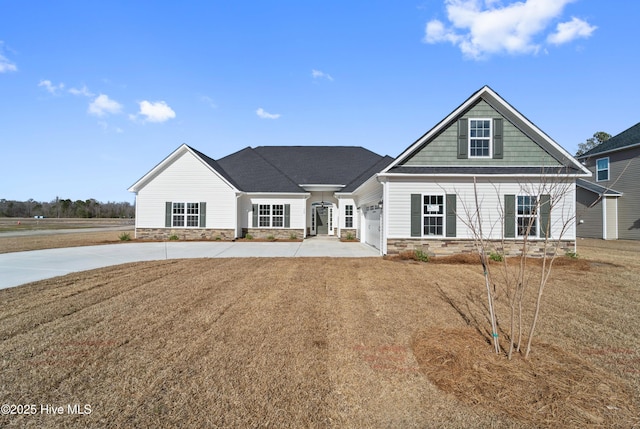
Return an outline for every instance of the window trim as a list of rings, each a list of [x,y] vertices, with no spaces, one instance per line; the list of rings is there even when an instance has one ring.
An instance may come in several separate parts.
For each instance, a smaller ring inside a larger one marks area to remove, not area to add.
[[[602,182],[609,181],[610,179],[610,161],[609,157],[604,157],[596,160],[595,167],[596,182]],[[599,169],[598,166],[598,162],[606,159],[607,163],[607,168],[605,169]],[[599,176],[599,172],[601,172],[602,171],[606,171],[607,175],[606,179],[600,179]]]
[[[282,203],[270,203],[266,204],[258,203],[257,206],[258,213],[257,222],[256,228],[285,229],[287,229],[285,220],[286,216],[286,204]],[[281,226],[274,226],[274,221],[280,219]],[[279,214],[276,214],[276,207],[279,207]],[[263,220],[266,220],[268,224],[264,225],[262,224]],[[268,208],[268,212],[264,208]]]
[[[540,211],[539,207],[540,201],[540,196],[525,194],[515,194],[515,237],[518,238],[538,238],[540,233]],[[535,231],[533,234],[525,235],[520,234],[519,219],[524,218],[531,218],[535,216],[535,222],[533,226],[535,227]],[[532,208],[534,212],[533,214],[519,214],[518,207],[518,200],[524,197],[528,197],[533,199],[533,205],[530,203],[528,206]]]
[[[195,202],[171,201],[171,228],[200,228],[200,222],[201,206],[200,202]],[[190,220],[196,219],[196,225],[189,225]],[[176,213],[177,206],[181,205],[182,212]],[[183,224],[179,225],[176,224],[176,219],[181,219]],[[190,210],[194,210],[195,207],[195,212],[188,213]]]
[[[421,222],[421,236],[429,238],[446,237],[446,195],[437,193],[422,193],[421,196],[421,212],[420,216]],[[440,214],[425,214],[425,197],[437,197],[442,198],[442,208]],[[425,234],[425,217],[438,217],[442,219],[441,228],[441,234]]]
[[[494,129],[493,118],[468,118],[467,151],[469,159],[493,159],[493,147]],[[489,125],[489,136],[480,138],[476,137],[472,137],[472,121],[487,121]],[[480,156],[476,155],[472,155],[471,140],[488,140],[488,155],[484,155]]]
[[[345,205],[345,228],[350,228],[348,229],[354,228],[354,222],[353,224],[354,214],[354,205],[350,204],[346,204],[348,205]]]

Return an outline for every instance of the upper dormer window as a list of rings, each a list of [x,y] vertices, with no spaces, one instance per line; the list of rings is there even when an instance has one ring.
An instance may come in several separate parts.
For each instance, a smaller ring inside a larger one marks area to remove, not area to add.
[[[491,128],[492,119],[469,119],[469,158],[486,158],[491,157],[492,127]]]
[[[605,181],[609,181],[609,158],[607,157],[605,158],[601,158],[596,161],[596,182]]]

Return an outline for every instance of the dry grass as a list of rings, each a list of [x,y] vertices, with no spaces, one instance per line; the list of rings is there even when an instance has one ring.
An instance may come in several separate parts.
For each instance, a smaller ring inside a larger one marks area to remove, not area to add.
[[[121,242],[119,236],[124,232],[129,232],[133,238],[133,231],[114,231],[92,232],[79,232],[51,235],[41,235],[10,237],[3,237],[0,233],[0,253],[18,252],[23,251],[46,249],[68,247],[108,244]]]
[[[376,259],[212,259],[144,262],[74,274],[0,291],[0,395],[6,403],[91,404],[93,413],[87,416],[0,416],[0,426],[29,427],[478,427],[633,427],[639,425],[637,399],[640,395],[640,297],[638,248],[601,250],[596,243],[579,247],[580,260],[558,265],[544,300],[542,318],[530,361],[504,359],[488,352],[481,271],[473,264],[423,264]]]

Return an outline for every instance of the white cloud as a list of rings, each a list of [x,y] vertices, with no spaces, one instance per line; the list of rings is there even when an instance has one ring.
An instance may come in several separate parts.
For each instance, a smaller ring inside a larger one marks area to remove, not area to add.
[[[53,85],[51,81],[49,80],[41,80],[38,85],[40,87],[44,87],[47,91],[53,95],[57,95],[64,87],[64,83],[60,83],[57,85]]]
[[[572,20],[568,22],[560,23],[557,26],[556,32],[548,36],[547,41],[553,44],[558,45],[570,42],[578,38],[586,38],[591,36],[591,35],[597,28],[596,26],[592,26],[580,19],[572,17]]]
[[[18,70],[16,64],[11,61],[3,55],[3,46],[4,42],[0,40],[0,73],[10,72],[14,72]]]
[[[430,44],[448,42],[458,47],[466,58],[482,59],[496,53],[519,54],[536,54],[542,47],[539,40],[553,21],[559,19],[565,6],[576,0],[529,0],[514,2],[503,6],[501,2],[489,0],[444,0],[450,27],[438,20],[432,20],[427,23],[423,41]],[[564,40],[569,41],[567,34],[571,33],[575,39],[577,31],[583,37],[588,37],[585,32],[585,26],[589,28],[588,36],[595,28],[583,21],[577,20],[584,25],[571,24],[573,27],[558,27],[557,36],[548,40]]]
[[[315,79],[326,79],[330,81],[332,81],[334,80],[332,76],[319,70],[313,69],[312,70],[312,77]]]
[[[265,119],[277,119],[282,115],[278,114],[272,114],[267,112],[262,108],[258,108],[256,111],[256,113],[260,118]]]
[[[70,93],[77,96],[81,96],[90,97],[94,96],[94,94],[90,92],[86,86],[87,85],[83,85],[83,87],[78,89],[79,88],[71,88],[67,91]]]
[[[130,119],[135,120],[138,115],[144,116],[146,122],[157,122],[155,123],[163,122],[176,117],[175,112],[169,107],[165,101],[150,102],[146,100],[139,102],[140,110],[137,115],[129,115]]]
[[[93,115],[100,117],[104,116],[108,114],[115,114],[120,113],[122,109],[122,105],[114,100],[110,99],[107,95],[103,94],[99,94],[89,105],[88,112]]]
[[[212,108],[216,109],[218,107],[215,103],[213,99],[207,96],[203,95],[199,97],[201,101],[207,104]]]

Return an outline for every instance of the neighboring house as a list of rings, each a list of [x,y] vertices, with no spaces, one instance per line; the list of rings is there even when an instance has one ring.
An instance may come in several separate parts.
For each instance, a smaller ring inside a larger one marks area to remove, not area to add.
[[[637,183],[640,178],[640,122],[630,128],[604,142],[577,158],[594,174],[591,180],[578,179],[577,199],[578,237],[610,239],[640,239],[640,188]]]
[[[486,85],[478,91],[395,159],[381,156],[360,147],[303,146],[247,148],[216,161],[186,145],[181,146],[130,188],[136,195],[136,236],[143,238],[166,238],[173,235],[188,239],[233,239],[250,234],[255,237],[304,238],[313,235],[355,236],[380,250],[381,254],[396,253],[406,249],[422,249],[433,255],[473,251],[473,234],[469,225],[475,209],[474,181],[477,189],[484,236],[496,241],[495,247],[504,253],[517,254],[526,235],[536,253],[544,252],[540,245],[547,234],[554,239],[562,239],[562,249],[573,250],[575,243],[575,179],[591,175],[587,169]]]

